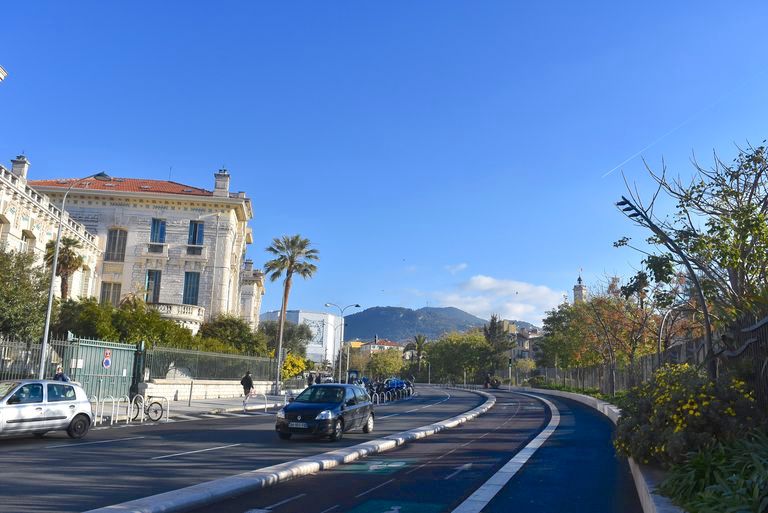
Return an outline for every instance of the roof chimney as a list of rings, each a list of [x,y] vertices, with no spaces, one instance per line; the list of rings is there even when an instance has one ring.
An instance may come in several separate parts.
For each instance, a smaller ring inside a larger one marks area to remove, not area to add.
[[[21,179],[26,180],[28,171],[30,164],[26,157],[23,155],[18,155],[16,158],[11,160],[12,164],[12,173]]]
[[[244,270],[248,272],[254,271],[253,270],[253,260],[249,259],[246,259],[244,263]]]
[[[215,187],[213,193],[214,196],[218,196],[229,197],[229,192],[230,176],[228,172],[225,168],[222,168],[214,174],[215,178]]]

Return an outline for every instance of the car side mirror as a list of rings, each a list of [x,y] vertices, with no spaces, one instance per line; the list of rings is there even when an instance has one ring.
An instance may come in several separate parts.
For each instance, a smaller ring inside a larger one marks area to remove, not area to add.
[[[293,397],[289,397],[288,400],[289,403],[291,403],[295,401],[295,398]]]

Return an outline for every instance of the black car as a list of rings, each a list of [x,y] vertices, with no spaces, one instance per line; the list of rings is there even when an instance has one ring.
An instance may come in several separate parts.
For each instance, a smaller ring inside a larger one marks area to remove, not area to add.
[[[374,425],[374,412],[370,397],[364,389],[354,384],[319,384],[311,386],[306,389],[287,405],[278,411],[275,428],[280,439],[289,439],[294,433],[318,436],[328,436],[332,441],[342,438],[344,432],[359,428],[365,433],[372,433]]]

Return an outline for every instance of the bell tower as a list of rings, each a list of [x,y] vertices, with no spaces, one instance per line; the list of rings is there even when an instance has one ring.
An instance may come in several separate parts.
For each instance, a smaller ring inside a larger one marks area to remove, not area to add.
[[[579,303],[585,302],[587,299],[587,289],[583,282],[582,278],[580,274],[577,280],[577,284],[573,288],[573,298],[574,304]]]

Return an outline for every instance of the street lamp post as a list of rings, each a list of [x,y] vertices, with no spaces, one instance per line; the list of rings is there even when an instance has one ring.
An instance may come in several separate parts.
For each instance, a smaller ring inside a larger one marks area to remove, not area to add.
[[[94,178],[98,180],[106,181],[111,179],[106,173],[100,172],[73,181],[65,193],[61,204],[60,211],[57,235],[54,248],[51,276],[48,299],[41,350],[40,362],[38,374],[38,379],[44,379],[47,348],[51,317],[53,299],[54,295],[56,271],[63,225],[63,219],[67,197],[76,184],[77,185],[87,179]]]
[[[344,331],[344,313],[346,309],[353,307],[357,308],[361,308],[361,304],[351,304],[344,307],[343,308],[336,304],[328,302],[324,305],[326,308],[331,307],[335,307],[340,310],[341,322],[340,338],[339,361],[339,369],[338,374],[339,378],[338,378],[341,383],[341,361],[343,353]],[[347,370],[348,372],[349,358],[349,347],[347,350]]]

